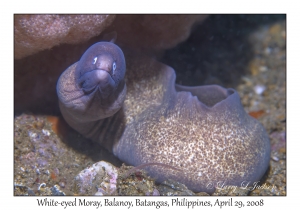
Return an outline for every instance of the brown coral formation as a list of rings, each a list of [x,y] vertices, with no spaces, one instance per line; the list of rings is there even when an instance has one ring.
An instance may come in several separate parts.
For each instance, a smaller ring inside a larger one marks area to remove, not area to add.
[[[15,58],[19,59],[45,49],[49,49],[57,45],[65,43],[74,44],[86,41],[91,38],[100,34],[110,25],[110,30],[115,30],[118,35],[118,42],[129,47],[143,50],[148,49],[159,50],[173,47],[180,42],[185,40],[189,36],[191,28],[195,22],[199,22],[205,19],[208,15],[116,15],[30,15],[15,15],[14,25],[15,39]]]
[[[205,19],[206,15],[15,15],[14,25],[15,59],[14,89],[15,111],[22,111],[27,110],[45,112],[49,114],[56,114],[58,110],[55,88],[57,79],[63,70],[78,60],[84,51],[91,45],[103,39],[103,35],[108,32],[117,31],[117,44],[122,47],[123,46],[143,52],[155,52],[169,48],[174,46],[188,37],[192,27],[195,23]]]
[[[190,34],[192,26],[197,22],[203,21],[208,15],[121,15],[116,17],[114,24],[114,26],[118,34],[118,42],[122,45],[130,46],[132,48],[138,49],[144,51],[150,49],[155,51],[159,50],[163,50],[174,47],[179,43],[187,39]]]
[[[54,46],[64,43],[68,43],[73,44],[82,42],[100,34],[103,30],[113,22],[115,15],[15,15],[14,23],[15,41],[15,58],[21,58],[42,50],[51,48]]]

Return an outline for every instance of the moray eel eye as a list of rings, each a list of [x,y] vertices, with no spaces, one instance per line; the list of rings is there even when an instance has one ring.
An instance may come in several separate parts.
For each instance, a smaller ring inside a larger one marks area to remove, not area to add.
[[[96,63],[98,58],[96,57],[98,56],[94,57],[93,65]]]
[[[113,75],[116,68],[116,62],[114,62],[113,65]]]

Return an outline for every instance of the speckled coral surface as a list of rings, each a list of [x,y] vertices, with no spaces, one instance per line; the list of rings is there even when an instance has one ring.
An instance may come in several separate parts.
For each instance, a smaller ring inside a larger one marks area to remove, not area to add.
[[[163,50],[173,47],[178,43],[185,40],[189,36],[191,27],[197,22],[203,21],[208,15],[110,15],[81,15],[53,14],[42,15],[16,14],[14,17],[14,40],[15,48],[14,55],[16,59],[19,59],[46,49],[50,49],[58,45],[66,43],[72,44],[76,44],[84,42],[100,34],[109,27],[108,31],[116,31],[119,37],[118,40],[123,45],[144,51],[147,49],[154,50]]]
[[[173,60],[169,64],[177,70],[177,82],[185,84],[188,80],[192,86],[203,81],[205,85],[211,82],[221,82],[222,85],[236,88],[241,96],[242,102],[248,112],[263,110],[265,114],[258,119],[266,128],[271,137],[272,150],[270,168],[261,184],[276,185],[276,190],[259,189],[245,194],[252,195],[286,195],[286,153],[285,146],[286,142],[285,127],[285,104],[286,96],[285,79],[286,73],[285,64],[286,60],[285,55],[285,19],[266,16],[246,16],[235,17],[214,16],[209,19],[209,24],[215,24],[219,27],[223,25],[231,30],[221,33],[207,30],[202,39],[202,46],[211,43],[214,47],[203,46],[202,50],[208,57],[199,55],[196,43],[201,42],[192,36],[181,48],[174,49],[172,56]],[[107,156],[100,156],[92,158],[94,154],[101,154],[90,152],[97,146],[87,147],[83,152],[80,146],[74,148],[70,142],[60,143],[61,139],[57,137],[53,138],[57,142],[57,146],[66,149],[65,158],[60,158],[61,166],[53,159],[49,165],[43,168],[42,173],[38,173],[26,162],[26,158],[35,157],[39,154],[32,146],[28,131],[33,131],[41,137],[40,143],[46,141],[47,130],[54,136],[48,124],[43,127],[37,126],[38,130],[33,129],[32,126],[43,120],[43,116],[27,115],[22,115],[15,118],[15,157],[14,161],[15,171],[14,176],[15,184],[15,194],[39,194],[37,188],[44,182],[51,187],[60,181],[52,181],[51,172],[57,168],[63,175],[65,170],[66,183],[61,182],[60,189],[71,195],[72,191],[67,191],[68,185],[79,171],[90,164],[102,159]],[[73,167],[67,167],[74,158],[81,167],[68,174]],[[265,90],[261,95],[257,94],[253,88],[256,84],[265,86]],[[80,139],[81,145],[88,145],[92,142]],[[32,165],[38,165],[35,158],[30,158]],[[48,153],[53,154],[52,147],[48,147]],[[225,25],[226,21],[234,26],[229,27]],[[195,31],[196,37],[200,37],[199,32]],[[237,36],[236,30],[244,36]],[[73,137],[81,138],[74,132]],[[229,194],[221,189],[223,195]],[[73,150],[74,156],[68,156]],[[194,59],[200,62],[193,63]],[[186,53],[183,49],[190,50]],[[214,55],[208,53],[214,51]],[[252,60],[256,60],[251,66]],[[131,194],[129,189],[126,193]],[[199,59],[195,57],[198,53]],[[22,185],[26,187],[17,187]],[[26,190],[20,191],[21,188]]]
[[[18,59],[32,54],[45,49],[49,49],[57,45],[65,43],[71,43],[73,44],[82,42],[100,34],[101,32],[113,22],[115,15],[47,15],[14,15],[14,37],[15,45],[14,56]]]

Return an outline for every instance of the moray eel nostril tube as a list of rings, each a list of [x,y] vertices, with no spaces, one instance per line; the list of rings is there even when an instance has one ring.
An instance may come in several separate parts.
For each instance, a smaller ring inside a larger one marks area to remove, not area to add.
[[[120,159],[128,164],[136,166],[149,163],[161,163],[172,167],[164,167],[157,165],[150,165],[145,168],[149,174],[160,182],[166,179],[171,179],[183,183],[190,189],[197,192],[202,191],[213,193],[216,187],[222,184],[229,185],[245,186],[259,180],[267,169],[270,158],[270,144],[268,136],[262,125],[244,111],[238,94],[233,88],[226,89],[217,85],[191,87],[175,85],[175,73],[172,68],[146,56],[125,51],[127,68],[125,77],[125,61],[122,51],[115,44],[107,42],[100,42],[95,44],[86,51],[80,60],[64,71],[58,80],[57,89],[61,112],[65,119],[75,130],[99,143],[111,151]],[[185,171],[176,171],[174,167]]]

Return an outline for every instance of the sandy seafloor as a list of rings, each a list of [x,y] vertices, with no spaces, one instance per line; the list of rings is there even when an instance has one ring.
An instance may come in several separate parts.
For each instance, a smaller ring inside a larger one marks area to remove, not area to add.
[[[271,141],[271,157],[269,169],[259,184],[264,187],[257,189],[218,190],[212,195],[286,195],[286,20],[284,15],[212,15],[201,25],[194,28],[190,38],[173,49],[167,51],[160,61],[167,64],[175,69],[177,76],[176,83],[190,86],[210,84],[218,84],[228,88],[231,87],[236,89],[240,95],[243,106],[248,113],[259,120],[266,129]],[[84,169],[101,160],[107,161],[118,167],[122,165],[121,161],[95,143],[83,137],[74,131],[68,128],[60,118],[38,115],[28,113],[17,114],[14,119],[14,195],[78,195],[74,181],[77,174]],[[136,171],[131,175],[118,178],[117,189],[112,195],[208,195],[204,193],[194,193],[189,190],[179,183],[173,183],[169,181],[161,185],[157,184],[143,172]],[[123,172],[131,168],[123,166],[119,171]]]

